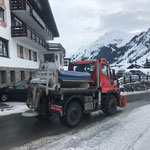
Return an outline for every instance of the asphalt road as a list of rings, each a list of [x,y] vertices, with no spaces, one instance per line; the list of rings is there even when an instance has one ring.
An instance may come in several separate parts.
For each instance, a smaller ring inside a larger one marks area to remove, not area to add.
[[[3,117],[0,117],[0,150],[7,150],[14,147],[23,145],[24,144],[43,137],[57,135],[68,132],[72,129],[68,129],[67,127],[64,127],[60,124],[58,119],[54,118],[48,121],[41,121],[35,118],[26,118],[21,116],[21,114],[17,114],[15,115],[11,115]],[[127,97],[128,105],[123,109],[119,110],[117,115],[121,115],[119,114],[125,112],[130,111],[144,105],[150,104],[150,93],[144,93],[146,94],[135,95],[131,95]],[[80,132],[84,127],[85,126],[90,126],[94,123],[99,121],[102,122],[105,118],[103,114],[101,113],[95,113],[95,115],[89,116],[85,116],[82,121],[80,125],[76,128],[71,130],[74,132]]]

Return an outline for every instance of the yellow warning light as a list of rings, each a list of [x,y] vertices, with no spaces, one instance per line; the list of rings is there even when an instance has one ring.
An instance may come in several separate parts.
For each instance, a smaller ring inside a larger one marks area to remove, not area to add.
[[[101,61],[106,62],[107,60],[105,58],[101,58]]]

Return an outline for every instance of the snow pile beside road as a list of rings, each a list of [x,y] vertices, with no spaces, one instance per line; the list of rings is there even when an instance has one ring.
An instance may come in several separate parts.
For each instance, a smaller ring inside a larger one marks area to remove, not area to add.
[[[8,115],[13,114],[21,113],[27,110],[28,110],[28,109],[25,103],[21,102],[9,102],[5,103],[0,103],[0,116],[4,116]]]
[[[150,89],[143,91],[139,91],[127,92],[121,92],[121,95],[133,95],[137,94],[150,93]]]
[[[62,134],[57,136],[53,136],[44,138],[41,139],[17,148],[14,149],[17,150],[45,150],[49,149],[54,150],[93,150],[91,149],[98,150],[134,150],[141,150],[144,146],[144,150],[149,150],[150,144],[148,140],[149,138],[150,140],[150,105],[146,106],[144,106],[132,111],[124,113],[119,114],[115,116],[106,118],[103,122],[98,122],[91,125],[88,125],[82,129],[80,129],[77,133],[70,130],[71,131],[67,134]]]

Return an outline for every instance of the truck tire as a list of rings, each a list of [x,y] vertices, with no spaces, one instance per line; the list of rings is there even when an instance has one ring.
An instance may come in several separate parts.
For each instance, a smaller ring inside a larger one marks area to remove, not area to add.
[[[82,108],[79,102],[75,101],[73,102],[71,102],[68,106],[66,111],[66,115],[64,117],[60,117],[60,121],[62,124],[63,125],[70,127],[75,127],[80,123],[82,116],[83,112],[82,114]]]
[[[105,115],[108,116],[114,115],[117,111],[117,100],[116,96],[112,95],[111,94],[108,98],[107,100],[106,98],[105,104],[105,108],[102,110]]]

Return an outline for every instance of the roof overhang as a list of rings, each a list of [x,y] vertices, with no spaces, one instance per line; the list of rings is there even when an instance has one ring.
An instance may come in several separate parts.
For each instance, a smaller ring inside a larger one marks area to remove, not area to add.
[[[29,1],[32,5],[38,14],[42,19],[51,31],[53,33],[54,37],[59,37],[59,33],[55,22],[53,14],[51,9],[50,4],[48,0],[39,0],[39,1],[41,5],[41,10],[38,6],[37,8],[37,0],[29,0]]]

